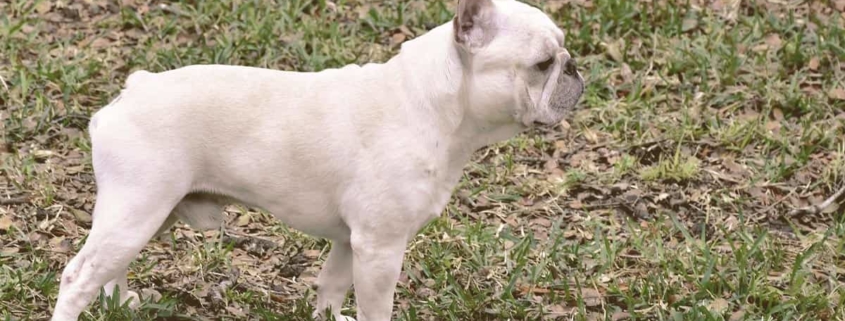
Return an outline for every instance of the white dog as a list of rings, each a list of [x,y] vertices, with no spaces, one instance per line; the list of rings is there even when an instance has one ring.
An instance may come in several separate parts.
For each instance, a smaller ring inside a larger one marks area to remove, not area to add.
[[[93,161],[98,189],[92,229],[84,246],[65,268],[52,320],[75,320],[102,288],[110,294],[118,285],[121,303],[138,297],[127,289],[127,266],[151,238],[180,220],[198,229],[216,229],[223,223],[222,207],[231,201],[265,210],[293,228],[334,242],[317,282],[316,316],[327,310],[339,320],[355,320],[340,314],[341,306],[353,282],[359,321],[390,321],[394,294],[408,241],[428,222],[440,215],[472,154],[486,145],[507,139],[536,124],[556,124],[576,105],[585,85],[563,43],[565,34],[541,10],[513,0],[461,0],[454,20],[402,45],[401,52],[385,63],[351,66],[314,73],[298,73],[237,66],[197,65],[160,73],[137,71],[127,79],[124,90],[113,102],[95,114],[90,121]]]

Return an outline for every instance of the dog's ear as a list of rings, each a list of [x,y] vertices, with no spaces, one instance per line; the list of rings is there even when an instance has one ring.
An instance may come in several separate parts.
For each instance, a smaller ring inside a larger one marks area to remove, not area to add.
[[[493,14],[495,9],[492,0],[458,0],[457,10],[456,15],[453,21],[455,40],[458,43],[467,47],[471,50],[476,49],[485,45],[491,40],[495,32],[493,25]]]

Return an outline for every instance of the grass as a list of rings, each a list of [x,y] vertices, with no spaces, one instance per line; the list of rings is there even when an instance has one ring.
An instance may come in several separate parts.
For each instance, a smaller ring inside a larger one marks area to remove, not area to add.
[[[535,130],[477,153],[442,217],[427,226],[410,244],[396,298],[395,320],[845,320],[845,219],[835,207],[816,217],[786,215],[791,208],[821,201],[842,182],[845,93],[845,18],[843,2],[699,1],[549,0],[543,6],[567,33],[566,47],[575,55],[588,82],[580,113],[552,130]],[[37,320],[47,318],[58,291],[57,276],[87,234],[95,194],[86,129],[88,117],[115,95],[131,70],[160,71],[195,63],[222,63],[306,71],[388,59],[398,45],[453,17],[454,1],[263,0],[183,1],[76,1],[61,2],[10,0],[0,4],[0,184],[0,320]],[[310,320],[311,285],[330,244],[301,234],[248,208],[227,207],[227,229],[202,233],[178,226],[166,237],[153,241],[132,265],[129,285],[149,297],[138,311],[92,305],[82,320],[204,319]],[[346,311],[354,314],[354,300],[350,297]]]

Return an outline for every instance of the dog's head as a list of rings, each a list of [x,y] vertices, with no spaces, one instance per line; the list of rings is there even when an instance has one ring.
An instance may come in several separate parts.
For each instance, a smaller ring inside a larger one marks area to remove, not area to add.
[[[567,113],[575,107],[584,89],[584,81],[577,69],[574,59],[564,47],[564,32],[541,10],[515,0],[459,0],[456,15],[453,22],[455,41],[461,51],[465,67],[469,69],[469,100],[473,113],[493,122],[516,122],[525,126],[555,124],[561,121]]]

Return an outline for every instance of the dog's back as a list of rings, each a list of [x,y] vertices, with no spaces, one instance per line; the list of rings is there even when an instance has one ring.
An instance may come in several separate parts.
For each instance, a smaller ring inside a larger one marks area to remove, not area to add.
[[[181,68],[161,73],[138,71],[128,77],[125,88],[115,100],[95,114],[90,123],[94,171],[100,184],[103,175],[126,175],[125,184],[144,186],[144,177],[155,176],[178,192],[203,194],[190,199],[195,206],[177,206],[176,212],[189,213],[183,220],[200,229],[212,227],[219,222],[219,211],[211,214],[208,209],[219,209],[221,200],[210,196],[217,195],[230,197],[248,205],[262,205],[295,218],[285,222],[302,230],[311,231],[309,221],[327,221],[336,211],[339,190],[356,175],[358,164],[377,164],[364,155],[374,140],[397,141],[397,137],[377,134],[382,126],[397,125],[396,121],[383,120],[387,116],[381,106],[389,101],[387,95],[367,95],[354,86],[332,86],[341,82],[368,81],[366,67],[346,67],[360,72],[340,72],[336,69],[313,73],[296,73],[248,67],[202,65]],[[154,169],[168,173],[147,173],[144,169]],[[296,224],[297,216],[304,223]],[[363,148],[348,148],[356,144]]]

